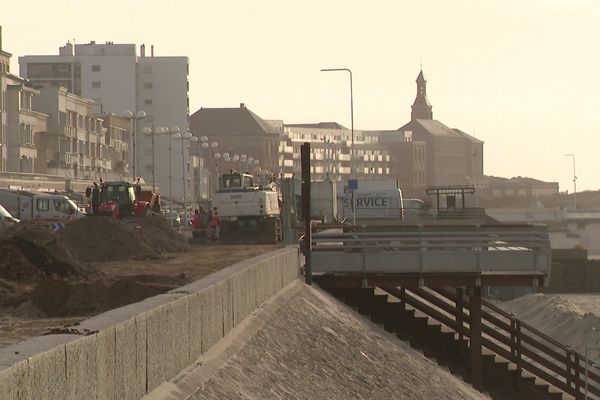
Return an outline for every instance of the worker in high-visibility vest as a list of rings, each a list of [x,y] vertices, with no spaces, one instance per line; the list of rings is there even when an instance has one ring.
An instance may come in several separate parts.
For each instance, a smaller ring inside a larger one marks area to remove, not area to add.
[[[218,241],[219,239],[220,225],[220,220],[218,216],[217,209],[215,206],[211,211],[210,217],[209,217],[207,229],[209,234],[208,233],[208,238],[214,241]]]

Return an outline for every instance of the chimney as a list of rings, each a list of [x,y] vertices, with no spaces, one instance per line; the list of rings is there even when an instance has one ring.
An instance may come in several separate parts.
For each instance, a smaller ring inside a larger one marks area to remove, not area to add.
[[[145,57],[145,44],[142,44],[140,47],[140,55],[141,57]]]
[[[151,45],[151,57],[154,57],[154,45]]]
[[[240,109],[245,109],[245,104],[244,103],[240,103]]]

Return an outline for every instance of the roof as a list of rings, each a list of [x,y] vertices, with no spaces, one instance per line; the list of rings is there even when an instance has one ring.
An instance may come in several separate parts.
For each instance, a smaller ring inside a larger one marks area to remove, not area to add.
[[[416,82],[421,82],[419,81],[426,82],[426,80],[423,73],[422,69],[421,69],[419,74],[416,80]]]
[[[397,130],[402,131],[410,130],[414,131],[420,128],[424,129],[428,133],[433,136],[439,136],[463,138],[475,143],[483,143],[482,141],[458,129],[450,128],[438,120],[431,120],[417,119],[411,121]]]
[[[315,123],[293,124],[285,124],[286,127],[292,127],[309,128],[332,129],[345,129],[345,130],[349,129],[336,122],[320,122],[319,123]]]
[[[220,136],[226,134],[244,134],[248,135],[257,134],[270,134],[279,135],[273,126],[242,105],[237,108],[202,108],[190,116],[190,126],[194,135],[199,136],[205,135],[209,136]]]
[[[462,136],[466,138],[472,142],[477,143],[484,143],[484,142],[471,135],[470,135],[463,131],[459,129],[453,128],[454,131]]]
[[[492,183],[520,183],[543,184],[548,184],[557,185],[557,182],[550,182],[544,181],[529,177],[524,177],[520,176],[508,178],[503,177],[499,177],[488,175],[484,176]]]

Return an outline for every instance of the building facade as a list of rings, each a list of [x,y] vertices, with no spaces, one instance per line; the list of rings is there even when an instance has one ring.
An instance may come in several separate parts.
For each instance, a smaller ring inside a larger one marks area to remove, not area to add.
[[[20,74],[31,81],[36,88],[45,87],[65,87],[69,92],[92,101],[92,114],[100,116],[110,114],[117,116],[128,110],[133,112],[144,111],[147,117],[130,124],[128,161],[133,180],[133,158],[136,160],[135,173],[147,182],[152,180],[152,142],[150,138],[142,134],[144,127],[155,128],[160,126],[177,127],[184,132],[188,129],[189,103],[188,96],[189,82],[188,84],[189,62],[187,57],[155,57],[153,45],[147,57],[145,45],[141,45],[139,57],[134,44],[97,43],[93,41],[85,44],[75,44],[69,43],[59,48],[59,55],[28,55],[19,58]],[[169,187],[171,182],[175,197],[180,198],[183,192],[183,173],[191,169],[178,167],[182,165],[182,152],[173,151],[170,157],[155,157],[156,180],[159,187]],[[168,141],[166,137],[156,137],[154,151],[158,154],[165,154],[168,150]],[[183,165],[189,165],[186,153],[184,153]],[[172,165],[172,173],[170,178],[168,172],[170,158]]]
[[[417,86],[417,93],[411,111],[411,121],[397,130],[401,132],[412,132],[413,140],[425,143],[426,149],[426,167],[425,186],[476,185],[483,181],[483,142],[457,129],[450,128],[438,120],[433,119],[432,107],[427,97],[426,78],[421,70],[416,80]]]
[[[94,101],[71,94],[65,87],[41,87],[39,95],[34,98],[34,108],[49,116],[47,129],[43,136],[38,142],[40,146],[40,152],[45,155],[46,163],[46,173],[59,176],[81,178],[94,180],[115,178],[112,162],[108,157],[108,147],[111,142],[107,142],[103,127],[103,120],[98,116],[94,114]]]

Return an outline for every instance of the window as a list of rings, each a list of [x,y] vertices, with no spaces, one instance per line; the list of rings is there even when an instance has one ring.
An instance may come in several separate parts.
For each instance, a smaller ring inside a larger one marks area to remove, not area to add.
[[[99,65],[92,65],[91,69],[93,73],[94,72],[100,72],[101,70],[101,66]]]
[[[37,199],[36,202],[36,209],[38,212],[43,211],[49,211],[49,200],[47,199]]]
[[[153,84],[151,82],[147,82],[145,83],[144,84],[144,89],[151,89],[153,88]]]
[[[144,99],[144,104],[147,105],[152,105],[153,103],[152,99],[146,99],[145,101]]]
[[[97,89],[101,88],[101,82],[99,81],[93,81],[92,83],[92,87],[93,89]]]

